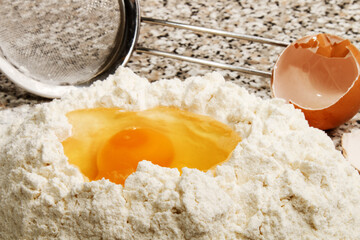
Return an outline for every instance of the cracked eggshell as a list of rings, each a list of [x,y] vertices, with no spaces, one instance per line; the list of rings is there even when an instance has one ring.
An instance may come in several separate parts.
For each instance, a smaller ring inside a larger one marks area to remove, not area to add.
[[[360,72],[359,68],[360,64],[360,53],[358,49],[347,40],[334,35],[324,34],[319,34],[305,37],[289,45],[280,55],[274,67],[271,82],[272,95],[286,100],[291,103],[297,108],[301,109],[310,125],[323,130],[334,128],[342,124],[352,118],[360,110]]]

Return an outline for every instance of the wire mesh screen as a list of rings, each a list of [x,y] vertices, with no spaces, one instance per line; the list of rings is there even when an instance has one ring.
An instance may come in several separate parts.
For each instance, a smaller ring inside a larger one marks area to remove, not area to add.
[[[70,85],[85,82],[99,73],[114,49],[117,36],[123,13],[119,0],[67,0],[63,1],[53,0],[34,0],[30,1],[14,0],[0,0],[0,56],[26,75],[40,82],[57,85]]]

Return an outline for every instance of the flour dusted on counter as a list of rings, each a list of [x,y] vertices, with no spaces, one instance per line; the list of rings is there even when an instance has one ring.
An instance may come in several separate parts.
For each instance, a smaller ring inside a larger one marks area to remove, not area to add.
[[[94,83],[91,87],[74,91],[62,99],[35,106],[25,113],[17,112],[17,122],[5,121],[14,113],[8,110],[0,112],[2,139],[0,143],[0,239],[203,239],[360,239],[360,176],[334,147],[330,138],[322,131],[309,127],[300,111],[278,99],[263,100],[252,95],[233,83],[227,82],[216,72],[202,77],[192,77],[183,82],[178,80],[162,80],[152,83],[137,76],[128,69],[122,67],[105,81]],[[60,143],[71,135],[71,127],[65,116],[67,112],[78,109],[101,107],[117,107],[127,110],[143,110],[157,106],[173,106],[200,114],[208,115],[232,127],[242,138],[229,161],[217,167],[214,175],[210,172],[205,173],[195,169],[184,169],[181,175],[177,169],[162,168],[147,161],[140,162],[136,172],[129,176],[124,187],[105,180],[87,182],[77,168],[69,164]]]

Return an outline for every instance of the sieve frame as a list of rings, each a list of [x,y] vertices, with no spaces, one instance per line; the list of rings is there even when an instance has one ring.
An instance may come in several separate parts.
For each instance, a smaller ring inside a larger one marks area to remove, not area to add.
[[[16,85],[25,90],[33,94],[43,97],[52,99],[53,98],[60,98],[68,92],[75,89],[89,86],[95,81],[105,79],[108,75],[112,73],[120,66],[125,66],[129,60],[135,48],[138,39],[140,28],[140,6],[138,0],[118,0],[121,13],[121,20],[115,40],[116,46],[110,55],[114,55],[104,63],[98,73],[90,80],[78,85],[57,85],[47,84],[36,80],[26,75],[17,67],[10,63],[0,49],[1,56],[0,59],[0,71],[10,80]]]

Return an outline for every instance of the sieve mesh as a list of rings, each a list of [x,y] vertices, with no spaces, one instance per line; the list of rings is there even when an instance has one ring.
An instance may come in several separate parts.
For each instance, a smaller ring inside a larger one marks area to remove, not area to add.
[[[35,0],[31,1],[13,0],[0,0],[0,56],[28,77],[47,84],[58,85],[73,85],[87,81],[101,72],[116,47],[116,40],[123,23],[124,12],[120,0],[66,0],[62,1],[54,0]]]

